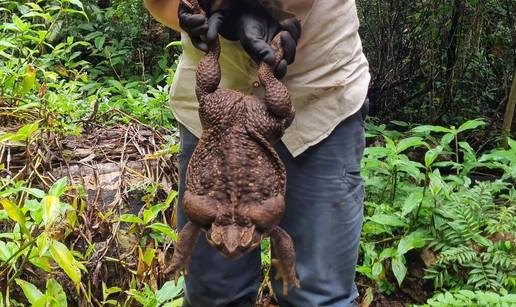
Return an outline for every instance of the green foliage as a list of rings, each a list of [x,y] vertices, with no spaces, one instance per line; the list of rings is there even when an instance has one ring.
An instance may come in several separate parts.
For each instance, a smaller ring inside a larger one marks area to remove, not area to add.
[[[168,103],[168,91],[173,75],[172,64],[176,56],[165,49],[168,36],[162,38],[162,45],[150,44],[151,49],[136,43],[144,29],[128,38],[122,24],[116,27],[113,22],[125,10],[121,3],[117,12],[116,8],[100,9],[94,4],[83,4],[79,1],[46,1],[25,3],[1,0],[0,5],[3,9],[0,14],[5,23],[0,27],[0,97],[3,126],[13,122],[29,123],[38,120],[43,128],[70,134],[80,132],[102,118],[104,123],[125,121],[128,114],[150,124],[171,127],[172,117]],[[146,53],[158,66],[149,60],[134,58]],[[151,56],[151,51],[159,47],[160,56]],[[129,59],[134,61],[134,65],[127,65]],[[136,28],[125,24],[127,30]],[[152,69],[146,67],[147,62]]]
[[[457,306],[489,306],[508,307],[516,305],[516,294],[508,294],[505,290],[500,294],[494,292],[482,291],[459,290],[457,291],[440,293],[429,299],[427,304],[422,306],[440,307]]]
[[[37,306],[62,307],[66,307],[68,304],[66,295],[63,289],[59,283],[53,279],[48,279],[46,283],[46,291],[44,295],[37,287],[30,283],[20,279],[16,279],[16,283],[21,287],[25,296],[31,305],[32,306]]]
[[[135,300],[144,306],[155,307],[178,307],[183,305],[183,299],[179,296],[182,292],[184,283],[184,279],[181,277],[177,283],[170,281],[166,282],[161,289],[156,292],[152,291],[147,285],[143,290],[139,291],[134,289],[129,290],[128,293],[130,296],[135,298]]]
[[[74,233],[83,231],[78,218],[83,221],[87,215],[79,193],[67,184],[67,178],[58,179],[46,192],[36,188],[27,187],[25,182],[19,181],[14,184],[8,179],[1,178],[0,183],[3,187],[0,191],[0,225],[4,230],[0,235],[0,273],[7,278],[1,282],[6,282],[8,290],[10,283],[14,281],[19,285],[28,301],[34,306],[65,306],[67,301],[63,288],[56,280],[49,279],[44,293],[35,285],[22,278],[28,272],[35,272],[54,274],[60,270],[66,275],[77,291],[92,286],[83,277],[88,274],[85,264],[90,265],[97,245],[90,241],[86,251],[75,251],[70,246],[70,242],[75,242]],[[142,272],[156,266],[157,256],[160,251],[159,246],[169,244],[173,240],[177,239],[177,235],[171,227],[158,220],[162,218],[165,211],[177,197],[177,192],[171,191],[164,203],[149,205],[153,198],[149,195],[143,198],[149,202],[148,208],[143,207],[141,211],[142,219],[136,215],[126,214],[117,219],[113,218],[110,223],[114,224],[122,222],[135,223],[128,229],[128,233],[136,233],[140,241],[136,247],[137,257],[137,271],[132,273],[137,277]],[[180,296],[182,285],[182,279],[178,285],[171,282],[165,283],[161,289],[154,291],[144,282],[142,290],[136,285],[123,293],[128,297],[124,306],[129,306],[132,299],[150,304],[144,306],[181,306]],[[109,288],[103,283],[103,302],[108,305],[121,306],[118,300],[123,290],[117,286]],[[103,213],[107,219],[112,213]],[[64,199],[72,199],[65,203]],[[111,297],[117,295],[117,300]]]
[[[8,283],[19,276],[27,266],[32,265],[45,272],[53,272],[56,268],[52,263],[57,264],[78,288],[81,278],[81,271],[87,271],[84,266],[67,246],[59,241],[67,235],[65,230],[72,226],[76,215],[75,208],[67,203],[61,201],[66,185],[66,177],[57,181],[50,189],[48,194],[38,189],[28,188],[20,181],[13,187],[0,190],[0,201],[10,221],[10,230],[2,233],[0,241],[0,272],[8,279]],[[66,297],[60,285],[53,279],[48,279],[46,294],[44,295],[33,285],[21,279],[16,279],[16,283],[21,287],[27,298],[32,304],[39,305],[61,306],[60,301],[66,301]]]
[[[367,148],[363,160],[363,175],[367,189],[366,214],[361,247],[363,260],[357,271],[376,283],[378,291],[390,293],[400,286],[410,273],[407,267],[407,254],[411,254],[411,258],[418,257],[423,248],[437,259],[428,262],[424,278],[431,281],[435,289],[472,289],[497,292],[515,290],[516,262],[514,240],[516,233],[516,208],[513,170],[514,150],[514,140],[509,150],[495,150],[478,156],[468,143],[462,139],[462,135],[483,125],[483,121],[473,120],[462,124],[459,128],[435,126],[417,126],[404,133],[385,130],[385,127],[369,126],[368,136],[375,145]],[[475,179],[486,170],[502,172],[498,180]]]

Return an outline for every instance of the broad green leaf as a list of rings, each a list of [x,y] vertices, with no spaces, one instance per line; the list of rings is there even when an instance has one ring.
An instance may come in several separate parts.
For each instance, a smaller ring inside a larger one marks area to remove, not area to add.
[[[143,213],[143,223],[146,224],[155,219],[161,211],[166,209],[170,206],[166,204],[157,204],[159,205],[155,205],[150,208],[145,210]]]
[[[117,221],[124,222],[140,224],[144,224],[144,221],[138,217],[132,214],[122,214],[117,220]]]
[[[365,154],[371,157],[377,158],[377,159],[381,158],[394,154],[394,151],[388,148],[382,147],[369,147],[365,149]]]
[[[481,292],[477,291],[476,294],[479,300],[479,303],[488,305],[492,304],[496,304],[500,302],[500,297],[496,293],[490,292]]]
[[[384,146],[394,152],[396,152],[396,146],[393,140],[390,138],[384,135],[384,138],[386,142],[386,146]]]
[[[102,35],[103,36],[100,36],[96,37],[94,43],[96,48],[98,49],[102,49],[104,45],[105,39],[106,37]]]
[[[437,157],[442,153],[443,149],[443,147],[439,145],[427,151],[425,155],[425,165],[427,168],[431,166]]]
[[[451,133],[452,131],[451,129],[440,126],[427,125],[424,125],[413,128],[411,131],[416,133],[429,132],[436,132]]]
[[[376,214],[369,218],[369,219],[374,222],[383,225],[391,226],[396,227],[402,227],[406,226],[406,224],[402,219],[398,217],[393,215],[381,214]]]
[[[470,143],[464,142],[458,142],[459,147],[463,149],[466,152],[470,154],[475,155],[475,150],[468,144]]]
[[[120,81],[112,79],[110,79],[106,81],[106,82],[116,89],[121,93],[125,93],[126,91],[125,87],[123,85]]]
[[[3,207],[9,217],[20,225],[22,231],[27,232],[27,230],[25,224],[25,216],[20,208],[15,204],[8,199],[4,198],[2,198],[1,200],[0,198],[0,203]]]
[[[30,259],[30,262],[41,269],[47,272],[51,272],[54,268],[51,265],[49,259],[50,258],[45,256],[43,257],[34,257]]]
[[[417,230],[404,237],[398,242],[397,254],[398,256],[402,256],[407,252],[412,249],[417,248],[421,248],[425,246],[427,238],[428,235],[426,231],[421,230]]]
[[[39,129],[39,121],[37,121],[30,124],[28,124],[19,129],[17,133],[18,137],[14,139],[17,140],[24,141],[30,137]]]
[[[5,198],[9,196],[17,193],[21,191],[23,189],[21,188],[9,188],[11,189],[6,189],[0,192],[0,198]]]
[[[60,214],[60,201],[58,197],[51,195],[47,195],[41,200],[43,211],[43,221],[46,228],[50,227],[58,218]]]
[[[53,240],[51,246],[50,244],[50,249],[52,256],[55,261],[75,284],[79,283],[81,279],[81,273],[76,263],[76,261],[71,252],[65,245],[57,241]]]
[[[167,43],[167,46],[164,48],[167,49],[171,47],[182,47],[182,45],[181,41],[174,41],[172,43],[171,41],[168,45]]]
[[[21,94],[24,95],[28,94],[35,86],[36,84],[36,68],[32,65],[27,65],[25,74],[24,75],[22,81],[22,90]]]
[[[508,144],[511,149],[516,150],[516,140],[511,139],[513,138],[508,137]]]
[[[12,254],[10,250],[7,246],[5,242],[1,241],[0,242],[0,260],[4,261],[4,262],[8,260],[11,256]]]
[[[398,161],[397,162],[398,166],[398,170],[402,172],[405,172],[419,182],[419,181],[424,179],[424,175],[422,173],[420,169],[424,169],[425,168],[421,163],[409,160],[406,156],[402,155]]]
[[[29,282],[25,281],[21,279],[15,279],[16,283],[21,287],[27,300],[32,304],[36,304],[38,300],[40,300],[43,296],[43,294],[36,286]]]
[[[417,147],[421,146],[425,144],[420,137],[410,137],[408,138],[403,139],[397,144],[396,149],[397,153],[400,153],[404,151],[409,148],[413,147]]]
[[[454,135],[451,133],[447,133],[449,134],[445,134],[442,138],[440,143],[443,147],[449,145],[452,140],[454,139]]]
[[[150,267],[150,265],[151,265],[155,255],[155,251],[157,251],[153,248],[146,248],[145,252],[143,255],[143,260],[145,264]]]
[[[89,20],[89,18],[87,14],[82,10],[68,9],[63,9],[63,13],[64,12],[72,14],[76,14],[81,15],[87,20]]]
[[[44,197],[46,194],[45,192],[39,189],[35,188],[22,188],[22,190],[35,197],[40,199]]]
[[[161,289],[156,293],[156,297],[158,301],[158,305],[163,303],[171,300],[177,297],[181,292],[183,288],[184,281],[184,277],[180,277],[177,284],[173,281],[169,281],[165,283]]]
[[[423,194],[421,191],[417,191],[410,194],[405,200],[402,207],[402,216],[405,216],[409,214],[415,210],[421,203],[423,198]]]
[[[102,281],[103,297],[105,301],[111,294],[113,294],[118,293],[123,291],[124,290],[118,287],[113,287],[107,288],[107,287],[104,281]]]
[[[37,241],[38,253],[40,257],[44,255],[48,250],[50,248],[51,240],[45,232],[43,232],[38,236]]]
[[[84,8],[82,2],[79,0],[66,0],[69,2],[75,5],[83,10],[84,10]]]
[[[516,304],[516,294],[507,294],[505,295],[504,295],[500,298],[501,302],[508,303]]]
[[[48,14],[37,12],[32,12],[34,11],[30,12],[29,12],[23,15],[22,17],[26,19],[30,18],[37,17],[50,21],[52,18],[50,14]]]
[[[464,132],[465,131],[474,129],[481,126],[485,125],[485,122],[481,120],[470,120],[464,123],[457,129],[458,133]]]
[[[475,293],[469,290],[459,290],[458,292],[466,297],[473,299],[475,297]]]
[[[49,307],[66,307],[67,305],[67,300],[65,292],[64,292],[62,287],[57,281],[53,279],[52,279],[47,280],[46,288],[47,286],[46,294],[48,298],[46,302],[50,301]]]
[[[169,302],[168,302],[161,306],[162,307],[179,307],[183,306],[184,300],[183,298],[179,298]]]
[[[493,242],[490,240],[486,238],[481,235],[475,235],[474,237],[473,235],[473,240],[477,243],[484,247],[489,247],[493,245]]]
[[[379,256],[380,261],[382,261],[389,258],[397,256],[396,255],[396,251],[394,248],[390,247],[389,248],[383,249]]]
[[[0,221],[3,221],[9,219],[9,217],[7,213],[3,208],[1,211],[0,209]]]
[[[12,15],[12,19],[14,23],[21,31],[25,31],[29,29],[30,27],[31,26],[27,24],[22,21],[18,16],[14,15]]]
[[[389,231],[386,227],[377,223],[370,221],[366,221],[363,226],[363,234],[372,235],[377,235],[385,233],[388,233]]]
[[[382,280],[384,277],[384,268],[382,263],[380,262],[376,262],[373,264],[372,271],[372,275],[378,280]]]
[[[395,125],[403,127],[408,127],[409,125],[409,123],[402,121],[395,120],[391,120],[390,122]]]
[[[392,270],[394,274],[399,286],[401,286],[402,283],[405,278],[407,271],[407,269],[404,263],[404,258],[402,255],[401,257],[397,257],[393,258],[391,263],[392,267]]]
[[[0,40],[0,47],[10,48],[17,49],[17,46],[14,44],[8,41],[4,40]]]
[[[154,223],[150,225],[145,228],[149,228],[155,230],[164,234],[170,238],[174,241],[176,241],[178,240],[178,236],[176,232],[169,226],[163,223]]]
[[[434,196],[438,195],[440,192],[446,188],[446,184],[443,180],[440,174],[439,169],[435,169],[433,172],[428,174],[430,181],[430,182],[429,186],[430,190]]]
[[[167,209],[169,207],[172,202],[178,195],[178,191],[171,190],[168,195],[166,200],[165,203],[167,205]]]
[[[29,210],[30,215],[34,221],[34,223],[39,225],[42,221],[43,210],[42,203],[42,202],[35,199],[28,199],[25,201],[24,208],[25,208]]]
[[[43,10],[38,4],[31,2],[26,2],[25,5],[29,6],[32,10],[42,12]]]
[[[68,178],[66,177],[62,177],[64,178],[61,178],[54,183],[49,191],[48,195],[54,196],[58,198],[62,196],[64,193],[68,183]]]

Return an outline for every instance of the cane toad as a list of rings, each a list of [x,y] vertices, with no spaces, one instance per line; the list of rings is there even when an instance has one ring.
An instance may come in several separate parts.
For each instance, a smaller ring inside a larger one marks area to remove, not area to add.
[[[180,233],[180,239],[176,243],[172,263],[166,271],[176,273],[186,270],[190,255],[199,235],[202,231],[211,245],[228,258],[236,258],[260,246],[261,239],[270,235],[272,242],[272,248],[276,257],[273,261],[278,273],[283,280],[283,292],[287,292],[289,282],[299,287],[295,269],[295,252],[291,237],[278,225],[282,217],[285,207],[286,169],[272,145],[278,141],[292,122],[295,112],[286,87],[274,77],[273,68],[264,63],[259,64],[258,77],[265,90],[264,98],[249,96],[235,90],[218,88],[221,78],[221,72],[219,62],[220,44],[217,40],[199,63],[196,73],[196,94],[199,104],[199,116],[204,130],[189,163],[183,205],[189,221]],[[278,61],[284,56],[279,33],[272,42],[272,46],[276,53]],[[181,0],[194,13],[204,13],[196,0]]]

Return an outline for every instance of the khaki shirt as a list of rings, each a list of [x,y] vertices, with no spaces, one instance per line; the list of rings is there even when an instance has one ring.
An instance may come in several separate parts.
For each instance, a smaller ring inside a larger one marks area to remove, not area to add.
[[[354,0],[280,0],[260,0],[270,2],[279,2],[285,12],[294,14],[301,20],[302,34],[297,47],[296,61],[288,67],[288,73],[282,81],[289,89],[296,111],[296,116],[291,126],[286,131],[282,141],[294,157],[326,138],[341,121],[358,111],[366,98],[370,77],[368,63],[362,51],[361,41],[358,32],[359,23]],[[200,137],[202,130],[198,114],[198,105],[195,94],[195,73],[196,67],[203,54],[192,45],[187,35],[182,34],[181,38],[184,51],[180,58],[172,86],[170,98],[175,118],[196,136]],[[257,76],[257,66],[244,51],[239,42],[232,42],[221,38],[222,53],[220,59],[222,78],[220,87],[238,90],[248,94],[263,96],[263,91]]]

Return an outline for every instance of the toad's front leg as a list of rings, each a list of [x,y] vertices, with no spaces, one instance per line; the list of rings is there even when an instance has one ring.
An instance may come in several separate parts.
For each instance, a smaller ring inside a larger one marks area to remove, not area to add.
[[[191,222],[188,222],[180,233],[179,235],[179,239],[174,246],[174,252],[171,264],[167,268],[164,273],[167,274],[172,272],[176,281],[179,277],[179,273],[183,272],[187,275],[187,268],[190,257],[199,235],[200,227]]]
[[[293,241],[286,231],[279,227],[275,227],[270,234],[272,241],[272,247],[274,255],[278,259],[273,259],[271,263],[275,266],[276,272],[276,279],[282,278],[283,282],[283,294],[287,296],[289,284],[294,284],[298,288],[300,287],[300,283],[297,277],[295,267],[296,259]]]
[[[283,129],[289,128],[295,116],[295,111],[287,87],[274,76],[274,67],[262,62],[259,67],[258,72],[258,76],[265,89],[264,101],[269,112],[282,121]],[[272,47],[276,54],[276,66],[283,56],[283,49],[281,45],[281,37],[282,31],[276,35],[271,43]]]

